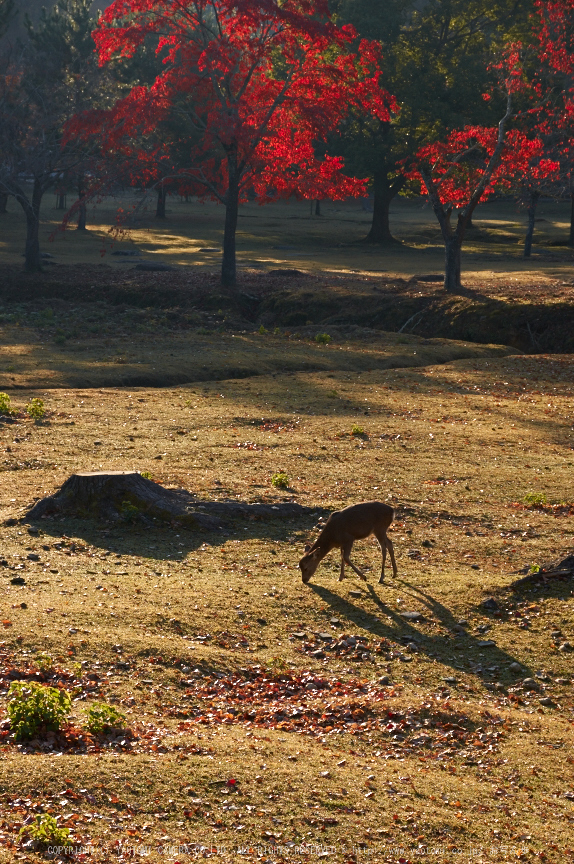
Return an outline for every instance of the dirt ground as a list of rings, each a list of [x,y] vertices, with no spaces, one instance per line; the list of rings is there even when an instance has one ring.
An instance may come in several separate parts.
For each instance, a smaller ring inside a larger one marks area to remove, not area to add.
[[[3,690],[17,677],[67,688],[74,698],[70,725],[46,740],[14,743],[7,723],[0,723],[0,861],[42,860],[38,853],[15,845],[20,827],[41,811],[55,814],[86,861],[185,861],[203,857],[218,861],[415,861],[424,853],[429,861],[570,860],[573,813],[571,653],[574,620],[572,582],[556,580],[513,591],[518,572],[572,552],[574,421],[571,355],[522,356],[484,346],[469,357],[433,363],[435,347],[413,337],[398,345],[396,333],[383,350],[432,352],[411,368],[344,368],[339,347],[309,345],[309,352],[329,352],[330,369],[282,372],[277,359],[259,375],[170,388],[69,386],[53,353],[55,387],[10,389],[15,422],[1,424],[0,443],[4,643],[0,644]],[[52,492],[74,471],[136,469],[167,486],[187,488],[206,500],[296,501],[312,509],[291,520],[231,521],[215,532],[71,519],[12,524],[35,499]],[[305,587],[296,563],[328,511],[375,497],[397,508],[392,535],[400,572],[379,586],[380,554],[374,540],[357,543],[352,560],[368,572],[368,584],[351,574],[340,584],[334,552]],[[87,736],[82,712],[97,699],[125,712],[128,731]],[[42,397],[48,414],[36,424],[23,411],[31,397]],[[204,335],[206,357],[235,336]],[[34,381],[29,360],[13,359],[20,382]],[[274,488],[270,480],[280,471],[288,475],[288,489]],[[261,334],[263,364],[275,337]],[[257,338],[244,336],[243,351]]]

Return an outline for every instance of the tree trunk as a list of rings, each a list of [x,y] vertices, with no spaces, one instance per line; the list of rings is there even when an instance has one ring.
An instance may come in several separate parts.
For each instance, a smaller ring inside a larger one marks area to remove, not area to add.
[[[570,196],[570,222],[569,245],[574,247],[574,190],[572,190]]]
[[[316,199],[315,206],[315,216],[321,216],[321,203],[319,199]]]
[[[8,197],[7,193],[0,193],[0,214],[3,214],[7,213],[7,203]]]
[[[226,204],[221,281],[223,286],[234,288],[237,280],[236,263],[236,233],[238,218],[239,178],[236,153],[232,152],[228,156],[228,188],[226,200]]]
[[[21,201],[26,217],[25,266],[26,272],[38,272],[42,271],[39,244],[39,216],[43,190],[39,180],[35,179],[32,194],[32,200]]]
[[[167,193],[165,188],[163,185],[158,188],[156,211],[155,217],[161,219],[166,219],[166,199]]]
[[[541,194],[537,191],[532,191],[530,194],[528,208],[528,224],[524,248],[524,258],[530,258],[531,254],[533,236],[535,224],[535,216],[538,200]]]
[[[386,172],[375,172],[373,184],[373,216],[370,230],[364,242],[385,245],[395,244],[399,242],[393,236],[390,230],[389,208],[391,203],[405,183],[405,179],[401,176],[390,183]]]
[[[56,209],[61,210],[66,210],[66,192],[57,192]]]
[[[445,241],[445,267],[444,290],[450,293],[455,293],[461,289],[461,251],[462,239],[455,230]]]
[[[86,210],[85,191],[83,179],[82,177],[78,183],[78,190],[77,188],[79,202],[78,209],[77,231],[86,231],[86,223],[87,215]]]

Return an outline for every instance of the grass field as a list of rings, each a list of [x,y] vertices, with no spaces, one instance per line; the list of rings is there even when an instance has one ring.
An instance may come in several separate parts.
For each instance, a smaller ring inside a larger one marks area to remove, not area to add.
[[[240,291],[227,297],[216,284],[223,214],[217,206],[171,201],[163,225],[147,215],[124,240],[100,256],[118,201],[97,205],[87,236],[70,233],[47,245],[60,215],[46,199],[42,240],[53,261],[41,276],[19,277],[23,224],[12,202],[1,226],[0,390],[9,394],[13,414],[0,417],[0,575],[3,579],[0,660],[0,862],[47,860],[30,833],[36,815],[51,814],[62,832],[56,845],[73,844],[72,860],[92,862],[260,861],[269,862],[467,862],[538,861],[561,864],[574,856],[573,688],[574,594],[571,579],[511,585],[528,572],[573,553],[574,361],[572,354],[521,354],[516,345],[567,344],[572,297],[572,253],[565,245],[567,206],[542,203],[536,253],[529,263],[519,257],[525,217],[504,201],[480,209],[465,252],[465,293],[426,310],[428,336],[452,319],[461,339],[425,338],[405,331],[418,303],[442,303],[440,287],[410,277],[440,273],[443,257],[436,226],[418,202],[398,201],[392,219],[402,245],[386,251],[359,245],[370,219],[359,203],[323,206],[324,217],[310,217],[308,203],[243,207],[239,239]],[[20,521],[34,501],[52,493],[74,472],[136,470],[166,487],[186,488],[201,502],[295,502],[305,506],[295,518],[227,518],[217,531],[142,521],[128,506],[121,521],[62,518]],[[338,581],[338,557],[333,551],[305,587],[296,563],[330,511],[370,498],[392,504],[398,577],[379,585],[380,551],[373,539],[356,544],[352,558],[369,576]],[[9,686],[18,680],[49,685],[71,694],[71,712],[61,728],[17,741],[7,711]],[[88,729],[87,710],[104,701],[126,718],[109,730]],[[134,273],[136,260],[169,263],[177,269],[166,273]],[[35,422],[26,410],[32,399],[42,399],[46,415]],[[505,346],[491,334],[505,332],[516,340]],[[285,488],[271,483],[279,472],[288,476]],[[272,268],[302,270],[273,277]]]
[[[3,428],[1,517],[6,520],[54,489],[74,470],[147,470],[158,483],[186,487],[207,500],[296,500],[316,510],[291,522],[235,522],[214,533],[45,519],[31,535],[24,523],[2,529],[5,563],[3,681],[26,677],[61,685],[74,694],[71,724],[58,735],[18,745],[5,729],[0,766],[2,813],[0,860],[13,861],[19,827],[38,811],[54,813],[79,845],[92,845],[88,861],[134,860],[190,860],[196,852],[172,848],[197,843],[215,861],[252,860],[313,861],[318,852],[333,861],[415,861],[425,845],[431,861],[474,860],[568,860],[572,834],[571,655],[558,647],[572,637],[572,585],[558,581],[518,592],[509,589],[517,570],[561,556],[572,549],[573,362],[570,356],[486,356],[404,369],[348,371],[278,373],[170,388],[12,390],[13,406],[21,410],[31,396],[41,396],[49,413],[39,425],[23,418]],[[376,585],[380,558],[375,542],[358,543],[353,558],[370,572],[368,586],[354,577],[339,584],[334,552],[305,587],[296,564],[322,513],[370,497],[388,501],[398,508],[393,535],[399,566],[399,579]],[[93,737],[81,731],[83,710],[95,700],[109,702],[125,712],[129,731]],[[289,489],[273,489],[270,478],[281,470],[289,476]],[[480,605],[491,596],[497,601],[493,611]],[[412,611],[422,613],[417,622],[401,616]],[[17,854],[36,861],[38,854],[24,850]],[[547,503],[524,504],[526,495]]]

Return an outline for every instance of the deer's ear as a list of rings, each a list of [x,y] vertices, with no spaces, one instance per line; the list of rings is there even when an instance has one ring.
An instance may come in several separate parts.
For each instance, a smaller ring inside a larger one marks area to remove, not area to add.
[[[310,544],[306,544],[305,547],[304,552],[305,550],[305,554],[309,552],[311,548],[311,546]]]

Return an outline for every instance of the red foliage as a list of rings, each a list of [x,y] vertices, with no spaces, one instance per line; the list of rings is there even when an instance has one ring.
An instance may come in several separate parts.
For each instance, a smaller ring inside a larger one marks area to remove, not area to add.
[[[497,145],[498,129],[494,127],[489,128],[468,126],[461,130],[455,130],[446,141],[436,142],[419,150],[419,158],[432,165],[436,185],[442,204],[459,208],[466,206],[472,196]],[[512,192],[518,181],[528,177],[533,181],[547,179],[558,167],[557,160],[544,157],[545,145],[541,138],[534,138],[515,128],[506,135],[500,158],[488,180],[482,195],[482,201],[495,193],[503,194]],[[424,195],[427,189],[421,179],[421,191]],[[466,154],[461,160],[461,153]]]
[[[355,51],[356,35],[351,27],[338,27],[330,20],[326,0],[194,0],[117,0],[106,9],[94,34],[101,64],[133,56],[147,39],[157,39],[157,51],[163,58],[164,68],[151,87],[136,87],[108,111],[91,112],[77,117],[69,128],[68,135],[100,136],[104,150],[129,161],[132,179],[145,183],[168,177],[181,191],[216,198],[232,208],[251,191],[260,202],[293,195],[310,198],[341,198],[364,193],[364,181],[344,176],[341,158],[317,155],[315,146],[337,127],[351,106],[386,121],[395,102],[380,86],[380,55],[375,43],[363,40]],[[167,145],[165,136],[156,137],[157,128],[177,117],[187,131]]]

